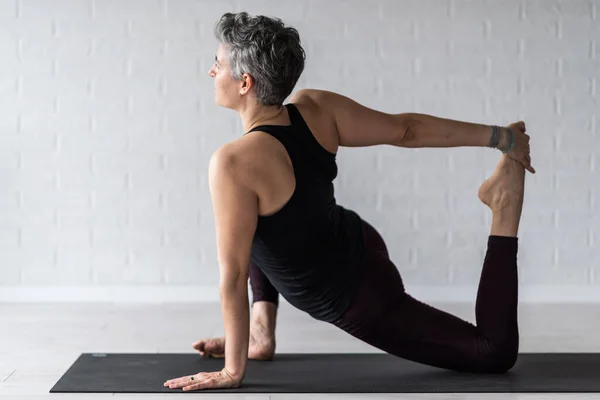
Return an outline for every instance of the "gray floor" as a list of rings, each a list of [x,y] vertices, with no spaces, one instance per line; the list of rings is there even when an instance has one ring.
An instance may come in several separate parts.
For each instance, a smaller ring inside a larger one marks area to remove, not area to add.
[[[82,352],[191,352],[191,342],[204,337],[223,336],[223,324],[219,303],[189,304],[146,305],[68,304],[64,305],[0,304],[0,397],[20,400],[49,398],[60,399],[93,399],[118,398],[124,400],[143,398],[180,399],[182,394],[133,395],[129,394],[51,394],[47,392]],[[521,304],[519,313],[521,332],[521,352],[565,351],[582,352],[600,352],[600,305],[533,305]],[[314,320],[283,302],[279,311],[277,331],[277,352],[381,352],[330,325]],[[203,399],[224,398],[274,400],[305,398],[348,399],[370,398],[385,399],[391,398],[414,399],[600,399],[600,394],[493,394],[469,394],[369,395],[365,394],[309,395],[250,395],[242,396],[197,392]],[[473,304],[456,305],[433,304],[473,322]]]

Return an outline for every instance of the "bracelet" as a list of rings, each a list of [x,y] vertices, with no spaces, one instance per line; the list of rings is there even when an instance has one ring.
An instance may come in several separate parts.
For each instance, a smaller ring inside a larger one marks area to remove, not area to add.
[[[498,126],[492,125],[491,128],[492,131],[490,140],[487,146],[491,148],[497,148],[500,138],[500,127]]]
[[[508,127],[509,133],[508,147],[504,148],[505,149],[500,149],[504,155],[505,154],[507,153],[514,148],[515,141],[515,137],[514,132],[510,127]]]
[[[508,140],[507,147],[503,148],[498,147],[500,139],[501,127],[493,125],[491,127],[492,132],[490,140],[487,146],[491,148],[497,148],[505,154],[514,148],[515,140],[514,131],[509,127],[505,128],[509,130],[509,135]]]

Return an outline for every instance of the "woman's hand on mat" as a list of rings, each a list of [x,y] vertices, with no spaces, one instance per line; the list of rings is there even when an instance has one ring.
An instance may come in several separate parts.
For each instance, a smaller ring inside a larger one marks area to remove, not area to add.
[[[522,164],[525,169],[532,173],[536,172],[534,168],[531,165],[530,148],[529,144],[530,136],[525,133],[526,131],[525,123],[522,121],[518,121],[507,126],[514,132],[515,137],[515,141],[513,149],[507,153],[507,156]],[[505,144],[508,139],[508,130],[506,130],[507,133],[504,138]]]
[[[215,389],[236,388],[240,386],[243,380],[229,373],[225,367],[221,371],[213,372],[201,372],[194,375],[189,375],[182,377],[169,380],[164,383],[164,386],[173,389],[181,388],[185,391],[190,391],[208,389]]]

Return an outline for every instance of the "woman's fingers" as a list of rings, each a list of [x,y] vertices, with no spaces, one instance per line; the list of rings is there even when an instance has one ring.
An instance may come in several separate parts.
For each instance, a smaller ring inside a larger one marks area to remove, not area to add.
[[[523,165],[524,165],[525,169],[532,173],[534,173],[536,172],[534,168],[531,165],[531,159],[529,155],[528,154],[525,158]]]

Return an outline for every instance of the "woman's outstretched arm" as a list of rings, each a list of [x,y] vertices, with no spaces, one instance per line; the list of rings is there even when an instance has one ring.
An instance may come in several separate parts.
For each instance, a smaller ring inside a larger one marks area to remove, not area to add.
[[[403,147],[415,148],[424,147],[459,147],[463,146],[480,147],[485,147],[489,144],[492,132],[491,126],[482,124],[460,121],[425,114],[413,113],[407,113],[407,117],[410,122],[407,132],[401,145]],[[506,147],[508,136],[508,128],[501,128],[500,142],[498,143],[498,147]]]
[[[519,162],[530,172],[535,173],[529,155],[529,135],[525,134],[525,124],[521,120],[512,127],[513,139],[508,127],[500,127],[498,141],[491,141],[494,128],[490,125],[460,121],[425,114],[408,112],[402,113],[386,113],[364,106],[350,98],[334,92],[315,89],[305,89],[296,93],[291,99],[297,100],[305,97],[311,99],[324,114],[329,116],[337,131],[340,146],[349,147],[362,147],[378,145],[390,145],[411,148],[434,147],[485,147],[490,146],[508,151],[507,155]]]
[[[492,136],[492,127],[488,125],[459,121],[425,114],[413,113],[406,113],[404,117],[408,120],[406,133],[402,141],[398,146],[410,148],[459,147],[469,146],[488,147]],[[529,135],[525,134],[525,123],[520,121],[510,125],[510,127],[499,127],[499,133],[498,142],[493,144],[499,149],[510,149],[506,155],[521,163],[530,173],[535,173],[535,169],[531,165]]]

